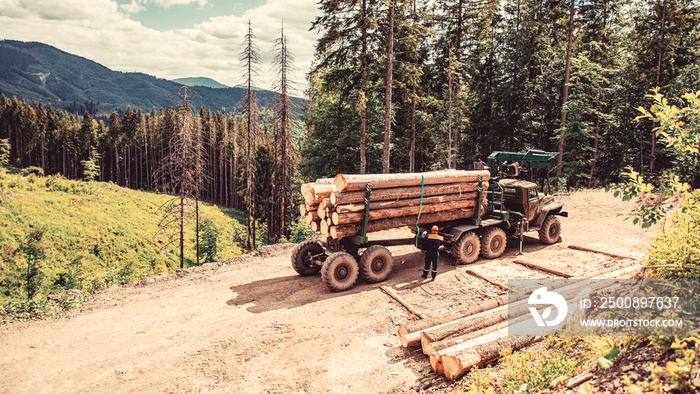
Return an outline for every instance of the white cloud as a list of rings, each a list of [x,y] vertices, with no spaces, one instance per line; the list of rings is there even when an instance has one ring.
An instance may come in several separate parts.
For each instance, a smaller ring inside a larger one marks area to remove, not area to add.
[[[25,18],[29,17],[47,20],[84,20],[89,19],[96,14],[104,13],[108,13],[116,11],[116,3],[109,0],[23,0],[19,1],[15,0],[3,0],[0,4],[0,14],[16,18]]]
[[[205,6],[209,2],[206,0],[145,0],[144,3],[151,3],[159,6],[164,8],[168,8],[177,5],[186,5],[194,3],[201,7]]]
[[[124,11],[128,13],[137,13],[145,10],[146,8],[142,3],[137,0],[131,0],[131,2],[132,3],[119,5],[119,8]]]
[[[171,30],[163,32],[148,28],[127,16],[149,1],[167,7],[179,2],[206,4],[206,0],[135,0],[119,7],[115,0],[0,0],[0,38],[43,42],[63,50],[95,61],[115,70],[141,72],[167,79],[195,76],[209,77],[231,86],[242,83],[244,71],[239,60],[248,23],[250,17],[262,59],[256,84],[262,88],[270,88],[274,77],[270,71],[274,45],[283,20],[290,52],[295,56],[297,69],[295,80],[300,85],[305,85],[305,74],[309,69],[313,58],[316,33],[307,31],[318,12],[315,0],[270,0],[262,6],[249,10],[242,16],[217,16],[191,28]]]

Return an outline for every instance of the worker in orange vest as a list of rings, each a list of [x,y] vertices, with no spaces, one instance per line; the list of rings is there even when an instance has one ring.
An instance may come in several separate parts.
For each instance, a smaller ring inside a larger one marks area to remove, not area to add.
[[[432,226],[430,235],[424,232],[420,235],[423,241],[423,247],[426,251],[425,260],[425,266],[421,277],[426,280],[429,272],[430,272],[433,280],[435,280],[437,273],[437,268],[439,256],[439,249],[443,244],[444,238],[438,234],[439,229],[437,225]]]

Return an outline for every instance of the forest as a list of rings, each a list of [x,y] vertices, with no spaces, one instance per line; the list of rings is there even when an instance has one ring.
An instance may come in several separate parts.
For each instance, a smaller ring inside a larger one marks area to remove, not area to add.
[[[295,108],[292,87],[293,54],[288,52],[283,30],[275,48],[277,98],[271,106],[259,107],[255,95],[256,67],[260,60],[252,21],[239,56],[247,77],[247,94],[234,113],[191,107],[184,91],[179,105],[169,108],[131,109],[109,114],[107,122],[95,120],[90,113],[76,114],[16,98],[0,98],[0,138],[10,143],[9,163],[17,168],[40,167],[47,174],[60,174],[71,179],[95,179],[137,189],[171,192],[248,212],[248,250],[255,247],[255,220],[264,223],[264,236],[273,241],[287,239],[296,225],[299,183],[343,173],[417,172],[449,168],[470,169],[473,161],[483,160],[493,151],[517,151],[530,148],[561,152],[556,181],[560,188],[597,187],[621,180],[621,173],[628,165],[652,179],[673,167],[692,186],[698,181],[698,166],[679,163],[680,158],[657,141],[653,121],[637,119],[640,107],[650,107],[654,87],[671,102],[680,104],[682,94],[700,89],[700,3],[688,0],[601,0],[435,1],[323,0],[318,3],[322,13],[310,26],[319,32],[314,68],[307,76],[307,108]],[[172,180],[184,176],[179,171],[194,171],[187,189],[174,189]],[[182,156],[182,129],[191,134],[188,156]],[[192,159],[174,169],[172,159],[178,155]]]

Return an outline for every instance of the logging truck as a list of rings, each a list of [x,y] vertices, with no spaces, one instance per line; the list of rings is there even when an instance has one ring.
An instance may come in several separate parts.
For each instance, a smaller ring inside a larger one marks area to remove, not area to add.
[[[452,255],[455,264],[470,264],[480,256],[491,259],[501,256],[505,250],[508,237],[519,239],[521,251],[524,233],[537,232],[540,241],[546,245],[560,241],[561,226],[557,216],[566,216],[561,202],[556,202],[552,196],[541,193],[533,178],[544,172],[549,190],[548,170],[554,166],[558,153],[529,150],[523,152],[494,152],[488,157],[487,163],[477,162],[473,171],[450,170],[416,174],[339,175],[332,179],[319,179],[314,183],[301,186],[306,201],[299,209],[314,230],[320,231],[326,238],[308,240],[296,245],[291,256],[292,267],[303,277],[320,273],[324,282],[331,291],[345,291],[353,287],[360,276],[369,283],[383,282],[390,275],[393,265],[393,257],[387,247],[413,244],[420,247],[419,234],[437,224],[444,239],[444,249]],[[415,234],[412,238],[369,240],[367,233],[406,226]]]

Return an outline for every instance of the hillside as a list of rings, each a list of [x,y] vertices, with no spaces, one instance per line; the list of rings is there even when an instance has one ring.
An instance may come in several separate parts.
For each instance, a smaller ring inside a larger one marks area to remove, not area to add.
[[[0,45],[0,94],[33,102],[41,101],[45,104],[81,113],[87,109],[94,113],[98,112],[107,113],[117,110],[123,110],[128,106],[149,110],[154,107],[158,109],[174,105],[173,96],[183,84],[141,73],[127,73],[115,71],[93,61],[67,53],[56,48],[42,43],[1,40]],[[191,86],[193,94],[189,96],[197,109],[202,106],[216,111],[237,106],[243,97],[245,90],[240,88],[214,88],[206,86]],[[271,101],[272,92],[263,90],[257,94],[263,104]]]
[[[179,78],[173,79],[173,83],[174,82],[188,86],[192,87],[199,86],[221,89],[222,88],[229,88],[229,87],[214,80],[210,78],[204,77],[190,77],[188,78]]]
[[[60,176],[43,177],[32,174],[6,173],[0,166],[0,274],[0,301],[26,296],[28,262],[40,269],[33,274],[29,284],[39,299],[49,294],[74,289],[90,292],[142,279],[155,274],[179,268],[178,227],[171,225],[167,231],[160,231],[159,225],[164,216],[162,207],[174,198],[167,195],[137,191],[120,187],[111,183],[70,181]],[[211,229],[209,239],[216,238],[217,258],[230,258],[242,253],[234,241],[245,235],[245,228],[236,220],[243,217],[240,212],[202,203],[200,207],[200,222],[203,228],[200,243],[206,242],[205,228]],[[188,206],[188,218],[185,230],[185,262],[187,266],[196,264],[196,244],[193,206]],[[38,242],[32,242],[31,237],[43,233]],[[175,243],[168,242],[168,235],[175,236]],[[32,247],[43,252],[33,254],[29,251]]]

